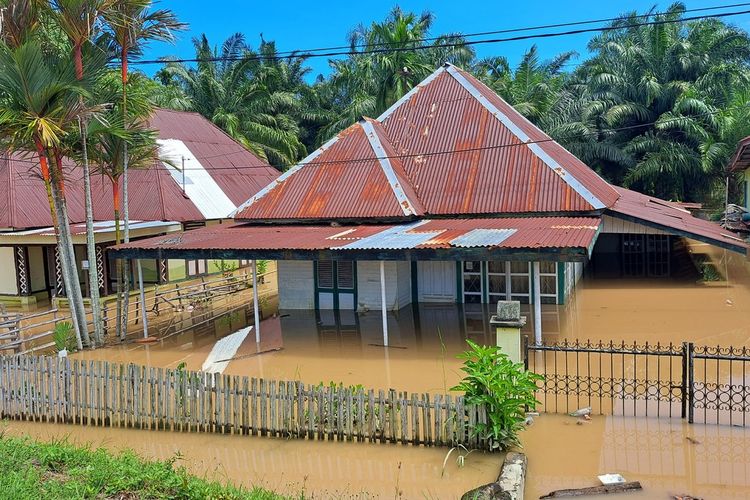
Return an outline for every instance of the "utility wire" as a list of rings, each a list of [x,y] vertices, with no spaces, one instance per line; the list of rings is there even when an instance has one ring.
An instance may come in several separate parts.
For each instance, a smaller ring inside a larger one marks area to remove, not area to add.
[[[518,32],[533,31],[544,29],[557,28],[626,20],[656,17],[674,13],[662,11],[644,14],[628,15],[591,20],[524,27],[469,33],[449,33],[439,36],[422,38],[411,40],[407,43],[419,43],[460,38],[483,36]],[[401,44],[405,42],[379,42],[374,44],[363,43],[310,49],[298,49],[276,52],[276,55],[286,55],[299,56],[304,54],[323,51],[347,49],[366,47],[386,47]],[[749,2],[683,10],[676,14],[680,15],[693,12],[702,12],[741,7],[750,6]]]
[[[435,45],[408,47],[379,48],[360,51],[353,50],[333,51],[318,53],[303,53],[271,56],[257,55],[248,55],[224,57],[196,58],[165,58],[148,60],[134,61],[129,64],[160,64],[202,62],[261,61],[269,61],[290,59],[300,57],[310,58],[325,57],[348,56],[388,53],[411,52],[423,50],[433,50],[437,48],[457,48],[467,46],[500,43],[525,40],[550,38],[596,32],[605,32],[645,26],[681,23],[695,20],[721,18],[746,14],[750,13],[750,10],[736,11],[698,16],[682,17],[675,19],[665,19],[612,26],[579,29],[559,32],[543,33],[510,37],[481,40],[471,40]]]
[[[551,138],[523,142],[499,144],[466,148],[394,155],[373,156],[338,160],[321,161],[317,162],[312,161],[304,164],[306,166],[320,166],[347,163],[363,162],[390,159],[403,159],[480,151],[510,148],[515,147],[521,147],[533,144],[540,144],[563,141],[591,135],[599,135],[603,133],[618,132],[638,129],[658,124],[663,125],[687,119],[705,116],[712,116],[730,110],[740,110],[750,108],[750,103],[745,105],[729,107],[718,110],[686,116],[676,117],[661,121],[656,121],[604,130],[605,131],[594,131],[563,137],[557,139]],[[232,167],[194,168],[185,167],[185,171],[201,171],[205,170],[209,172],[220,170],[238,170],[245,167],[230,166]],[[200,161],[243,153],[252,153],[246,149],[242,149],[233,152],[196,158]],[[38,161],[21,159],[14,159],[11,161],[23,162],[38,165]],[[291,168],[301,163],[297,162],[293,164],[280,165],[279,168]]]

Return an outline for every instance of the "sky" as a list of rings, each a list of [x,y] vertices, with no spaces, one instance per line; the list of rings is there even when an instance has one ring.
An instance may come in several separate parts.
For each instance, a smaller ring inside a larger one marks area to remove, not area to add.
[[[384,19],[395,4],[404,10],[418,12],[428,10],[436,16],[431,35],[453,32],[471,33],[614,17],[633,10],[644,11],[657,4],[657,10],[665,10],[671,2],[657,3],[653,0],[605,1],[503,0],[486,1],[476,0],[405,0],[394,2],[368,1],[304,1],[202,0],[160,0],[157,5],[174,11],[180,20],[189,24],[189,31],[180,33],[176,44],[155,43],[147,48],[143,59],[154,59],[164,56],[195,57],[191,39],[205,32],[211,45],[218,46],[230,35],[240,31],[254,48],[259,44],[261,32],[266,41],[275,40],[279,51],[346,45],[346,34],[360,23],[367,24]],[[504,55],[514,66],[530,46],[536,42],[543,60],[573,49],[582,57],[586,55],[586,44],[593,34],[588,33],[552,38],[479,45],[475,47],[479,57]],[[742,0],[686,0],[686,7],[690,9],[740,3]],[[313,58],[307,61],[312,70],[311,77],[329,72],[328,58]],[[725,19],[745,29],[750,29],[750,13]],[[136,66],[150,75],[159,68],[154,65]],[[730,11],[750,10],[750,6],[726,9]],[[514,36],[507,34],[492,37]]]

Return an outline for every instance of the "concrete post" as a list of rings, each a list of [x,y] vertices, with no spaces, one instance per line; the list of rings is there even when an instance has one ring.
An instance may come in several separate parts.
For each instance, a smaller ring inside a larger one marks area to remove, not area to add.
[[[520,301],[498,301],[497,308],[497,314],[492,316],[489,323],[496,329],[496,344],[515,363],[522,363],[524,354],[521,347],[521,329],[526,323],[526,317],[520,315]]]
[[[254,317],[254,324],[256,344],[260,344],[260,316],[259,303],[258,292],[257,269],[256,261],[254,258],[251,262],[252,270],[253,301]]]
[[[384,262],[382,259],[380,262],[380,278],[381,300],[382,325],[383,333],[383,343],[387,348],[389,341],[388,333],[387,314],[386,294],[385,273]]]
[[[145,301],[145,293],[143,281],[143,275],[141,262],[140,258],[136,260],[137,272],[139,287],[140,305],[142,321],[143,331],[143,338],[148,338],[148,323],[146,306]]]
[[[541,345],[542,341],[541,300],[540,275],[540,262],[534,261],[532,270],[533,274],[533,307],[534,335],[536,345]]]

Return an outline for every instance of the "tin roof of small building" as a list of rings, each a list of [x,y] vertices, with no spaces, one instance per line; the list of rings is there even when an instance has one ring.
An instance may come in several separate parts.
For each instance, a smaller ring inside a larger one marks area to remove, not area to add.
[[[703,241],[739,252],[747,252],[749,245],[735,234],[723,228],[719,224],[693,216],[689,211],[678,204],[666,201],[617,186],[620,197],[611,209],[607,213],[616,216],[627,218],[646,225],[659,228],[671,233]]]
[[[746,137],[739,141],[734,154],[730,161],[729,168],[730,171],[743,171],[750,168],[750,137]]]
[[[162,154],[185,156],[186,191],[182,190],[181,157],[176,159],[177,166],[158,161],[149,169],[130,169],[129,174],[129,210],[131,219],[159,221],[196,221],[229,217],[236,207],[278,176],[279,172],[255,156],[205,118],[196,113],[157,109],[150,119],[150,126],[157,131]],[[21,229],[47,227],[52,225],[46,190],[39,173],[38,160],[35,155],[14,152],[0,156],[0,229]],[[65,159],[66,196],[70,220],[73,224],[85,221],[82,170]],[[114,211],[111,181],[100,175],[93,175],[91,188],[95,220],[112,220]]]

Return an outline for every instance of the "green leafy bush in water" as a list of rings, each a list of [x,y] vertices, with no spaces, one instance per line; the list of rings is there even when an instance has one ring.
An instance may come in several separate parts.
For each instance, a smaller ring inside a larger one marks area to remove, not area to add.
[[[525,370],[522,364],[513,363],[497,346],[481,346],[467,339],[470,349],[457,357],[464,360],[463,371],[467,374],[461,382],[450,390],[465,392],[465,402],[469,404],[484,405],[487,410],[488,423],[476,425],[474,432],[487,438],[492,450],[504,450],[514,446],[519,446],[518,433],[523,429],[527,408],[532,408],[538,403],[534,396],[537,381],[542,379],[541,376]]]
[[[57,351],[67,350],[70,351],[74,350],[76,346],[73,325],[69,322],[63,321],[55,324],[53,332],[53,341]]]

